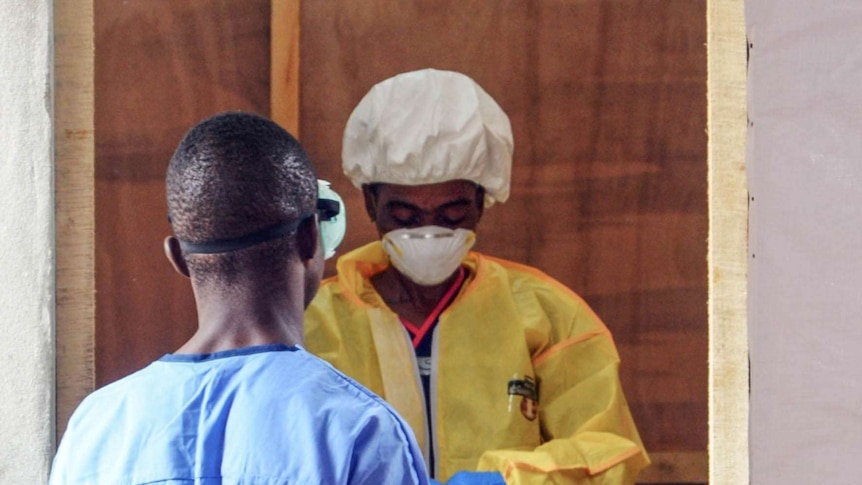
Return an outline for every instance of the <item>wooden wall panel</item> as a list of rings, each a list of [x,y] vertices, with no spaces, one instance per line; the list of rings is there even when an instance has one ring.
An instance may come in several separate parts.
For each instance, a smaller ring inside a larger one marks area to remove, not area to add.
[[[164,178],[168,160],[185,131],[201,119],[223,110],[246,110],[268,115],[270,58],[269,43],[270,5],[268,0],[237,2],[225,0],[152,0],[144,2],[95,1],[96,259],[96,384],[101,386],[135,370],[181,345],[196,328],[196,315],[189,283],[171,269],[162,252],[162,239],[171,232],[166,220]]]
[[[511,200],[488,210],[480,226],[477,249],[539,267],[583,295],[613,331],[623,359],[622,379],[645,443],[653,453],[695,453],[694,481],[706,476],[707,410],[707,243],[706,150],[706,1],[691,0],[487,1],[483,0],[330,2],[323,0],[304,0],[301,9],[300,75],[302,140],[321,172],[346,199],[349,227],[344,249],[350,249],[377,237],[362,209],[360,195],[340,173],[341,130],[353,107],[373,84],[396,73],[426,67],[463,71],[478,81],[505,109],[513,122],[515,153]]]

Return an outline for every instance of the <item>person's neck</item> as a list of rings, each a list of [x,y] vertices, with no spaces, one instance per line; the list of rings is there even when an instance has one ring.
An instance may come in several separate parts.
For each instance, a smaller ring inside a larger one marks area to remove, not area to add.
[[[397,271],[394,267],[390,266],[385,270],[371,278],[372,284],[385,302],[392,310],[411,321],[421,321],[433,312],[446,293],[458,277],[458,271],[439,284],[431,286],[419,285]]]
[[[291,297],[288,290],[280,295],[263,295],[259,292],[249,291],[211,292],[201,295],[196,291],[198,318],[198,330],[176,353],[187,354],[200,354],[253,346],[280,343],[287,345],[302,344],[304,339],[303,314],[302,295]]]

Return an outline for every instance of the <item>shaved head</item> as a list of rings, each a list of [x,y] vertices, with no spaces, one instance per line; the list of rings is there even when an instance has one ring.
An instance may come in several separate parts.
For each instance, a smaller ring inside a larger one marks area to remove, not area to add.
[[[242,238],[280,224],[296,223],[315,212],[317,200],[317,182],[313,167],[307,155],[294,137],[269,119],[248,113],[230,112],[217,115],[198,123],[183,138],[170,161],[166,181],[168,211],[175,236],[181,241],[197,244]],[[227,284],[246,275],[264,276],[267,272],[272,273],[296,251],[293,242],[294,229],[280,237],[239,249],[210,254],[184,254],[192,277],[204,282],[217,282]]]

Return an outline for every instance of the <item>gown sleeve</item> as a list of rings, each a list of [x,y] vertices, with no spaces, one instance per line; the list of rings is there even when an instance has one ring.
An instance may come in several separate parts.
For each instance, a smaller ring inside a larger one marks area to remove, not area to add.
[[[581,485],[608,485],[633,484],[641,470],[649,464],[649,459],[637,431],[621,386],[618,372],[620,360],[610,332],[584,303],[567,327],[578,331],[571,331],[562,339],[533,358],[533,365],[539,381],[539,417],[544,443],[532,450],[488,450],[479,459],[478,470],[500,470],[509,485],[526,485],[547,483]]]

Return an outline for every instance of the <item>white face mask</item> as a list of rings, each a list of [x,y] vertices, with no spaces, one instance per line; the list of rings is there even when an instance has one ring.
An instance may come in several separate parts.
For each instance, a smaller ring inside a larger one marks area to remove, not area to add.
[[[436,226],[425,226],[417,228],[392,230],[382,237],[382,245],[396,269],[416,283],[425,286],[431,286],[441,283],[454,273],[460,265],[469,250],[475,242],[476,236],[474,232],[466,229],[452,229]]]

